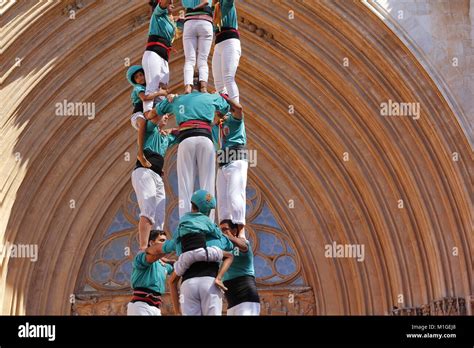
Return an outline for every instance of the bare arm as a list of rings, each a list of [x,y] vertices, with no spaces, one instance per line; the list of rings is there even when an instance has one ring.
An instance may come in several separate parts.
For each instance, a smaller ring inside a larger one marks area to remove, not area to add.
[[[222,281],[222,279],[224,275],[228,270],[232,263],[234,257],[232,253],[227,251],[223,251],[223,255],[224,259],[222,263],[217,276],[216,275],[215,283],[217,287],[224,291],[228,290],[224,285]]]
[[[229,99],[226,101],[230,104],[232,113],[233,113],[234,118],[238,119],[242,119],[243,112],[243,108],[241,104],[233,100]]]
[[[244,252],[244,253],[248,251],[248,246],[246,242],[243,238],[239,238],[234,236],[230,233],[226,233],[225,235],[229,238],[234,245],[235,247],[236,245],[239,250],[239,251]]]
[[[159,3],[160,8],[165,9],[169,6],[170,2],[170,0],[158,0],[158,5]]]
[[[150,112],[145,112],[144,114],[146,118],[156,124],[159,120],[160,118],[157,113],[155,109],[156,108],[154,108],[149,111]]]
[[[152,263],[158,260],[165,255],[165,254],[162,249],[162,244],[155,244],[145,249],[146,255],[146,260],[148,263]]]
[[[174,311],[176,315],[181,315],[181,313],[179,299],[178,285],[180,277],[175,274],[177,273],[173,272],[170,277],[169,279],[171,300],[173,305]]]
[[[139,94],[139,98],[143,101],[150,101],[155,99],[156,97],[161,96],[166,96],[168,95],[168,91],[165,89],[160,88],[158,91],[147,95],[143,92],[140,92]]]
[[[146,130],[146,120],[142,119],[143,118],[139,118],[137,119],[138,131],[137,141],[138,145],[138,152],[137,157],[143,167],[149,168],[151,167],[151,163],[145,158],[143,150],[144,145],[144,141]]]

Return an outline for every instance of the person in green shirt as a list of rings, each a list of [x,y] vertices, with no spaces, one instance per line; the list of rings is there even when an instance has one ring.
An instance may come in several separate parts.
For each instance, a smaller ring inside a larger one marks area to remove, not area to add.
[[[187,213],[181,218],[172,240],[167,241],[161,245],[155,245],[150,252],[158,257],[174,251],[178,257],[184,256],[188,252],[202,248],[217,247],[223,251],[224,262],[219,269],[219,263],[207,257],[205,261],[196,261],[192,263],[182,276],[180,291],[182,301],[178,300],[177,292],[179,276],[174,273],[171,278],[171,292],[173,304],[177,312],[181,311],[184,315],[222,315],[222,290],[226,290],[222,282],[222,277],[232,262],[233,257],[231,252],[234,246],[227,236],[224,236],[218,226],[209,219],[209,214],[216,204],[215,198],[208,192],[204,190],[197,190],[192,197],[192,211]]]
[[[180,218],[191,209],[191,197],[194,191],[194,183],[197,176],[200,189],[207,190],[210,194],[215,195],[215,152],[212,138],[211,125],[216,114],[224,115],[231,110],[237,115],[242,114],[242,106],[234,101],[230,101],[218,94],[211,94],[194,91],[190,94],[180,95],[171,94],[156,106],[155,111],[159,116],[167,113],[175,115],[179,130],[179,144],[177,158],[178,192],[180,201],[179,210]],[[214,212],[209,217],[214,221]]]
[[[207,85],[209,72],[208,63],[208,58],[212,44],[213,38],[213,20],[211,4],[211,0],[181,0],[182,4],[185,9],[185,14],[183,32],[183,47],[185,55],[184,71],[184,76],[185,94],[192,93],[194,70],[197,62],[198,73],[199,89],[202,92],[207,92]]]
[[[150,1],[153,11],[150,20],[148,35],[148,41],[142,59],[142,65],[144,70],[146,81],[146,95],[151,95],[159,91],[161,86],[167,86],[170,78],[169,69],[169,62],[172,45],[175,37],[176,27],[171,11],[173,7],[171,0],[162,0],[158,1]],[[146,118],[150,119],[149,114],[153,107],[154,100],[147,100],[143,102],[143,111]],[[162,99],[161,95],[154,99],[157,102]]]
[[[230,220],[223,220],[220,225],[222,231],[233,243],[236,247],[234,254],[234,259],[228,271],[224,274],[223,282],[227,290],[225,294],[228,305],[227,310],[227,315],[260,315],[260,299],[258,293],[255,276],[253,251],[249,241],[238,237],[238,230],[237,225]]]
[[[241,55],[241,50],[240,35],[238,29],[238,18],[234,0],[213,0],[214,14],[214,30],[216,35],[214,51],[212,59],[212,70],[214,81],[214,85],[219,93],[227,93],[231,99],[239,103],[239,90],[235,80],[235,76],[238,68]]]
[[[140,218],[138,226],[139,234],[139,246],[140,250],[146,249],[150,230],[155,229],[159,230],[163,229],[165,217],[166,197],[164,184],[162,179],[165,154],[170,147],[177,143],[177,132],[162,129],[167,125],[168,115],[164,115],[157,124],[151,121],[141,119],[138,121],[144,123],[139,130],[139,139],[143,136],[144,142],[139,147],[143,146],[143,152],[150,166],[142,165],[141,161],[137,159],[135,167],[131,175],[132,185],[136,194],[138,203],[140,210]]]
[[[145,133],[146,119],[143,113],[143,102],[152,101],[157,97],[167,95],[167,90],[160,88],[158,92],[153,93],[150,95],[146,95],[145,92],[146,88],[144,71],[141,65],[132,65],[127,71],[127,79],[132,86],[131,99],[133,108],[133,112],[131,118],[131,124],[138,132],[138,137],[137,141],[138,145],[138,152],[137,157],[143,167],[151,167],[151,165],[146,158],[143,151],[144,137]],[[159,117],[156,117],[152,122],[159,122]]]
[[[146,252],[140,251],[135,257],[133,261],[133,266],[131,278],[131,286],[133,290],[132,300],[128,303],[127,310],[127,315],[161,315],[161,295],[165,293],[167,276],[173,272],[173,267],[159,258]],[[149,243],[149,248],[157,244],[163,244],[166,240],[166,235],[164,231],[154,230],[150,232]]]
[[[245,238],[246,208],[246,193],[248,162],[248,151],[246,146],[247,141],[243,114],[234,114],[230,112],[219,121],[218,124],[214,125],[212,130],[214,140],[217,145],[217,161],[218,165],[216,186],[217,192],[219,221],[229,220],[238,225],[239,237]]]

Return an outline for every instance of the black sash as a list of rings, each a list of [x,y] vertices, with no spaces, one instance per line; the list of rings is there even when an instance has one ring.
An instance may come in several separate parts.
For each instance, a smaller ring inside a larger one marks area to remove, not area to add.
[[[185,13],[185,17],[188,16],[200,14],[197,12],[204,12],[208,15],[212,17],[212,9],[210,6],[206,6],[206,7],[198,9],[188,8],[187,7]]]
[[[144,302],[150,305],[155,307],[160,308],[162,302],[161,293],[153,291],[149,289],[145,288],[134,288],[133,291],[132,299],[130,302],[134,303],[137,302]]]
[[[132,105],[134,106],[133,113],[142,112],[143,114],[143,104],[141,101],[140,103],[134,104]]]
[[[178,141],[179,143],[183,141],[185,139],[191,137],[199,136],[203,136],[206,137],[212,141],[212,133],[206,129],[200,128],[195,128],[186,130],[180,132],[178,136]]]
[[[160,56],[162,58],[167,61],[169,61],[169,48],[167,42],[168,41],[164,38],[156,35],[150,35],[149,34],[147,43],[154,42],[159,42],[168,47],[168,49],[162,46],[158,45],[154,45],[148,46],[146,47],[146,51],[150,51],[154,52]]]
[[[215,44],[217,44],[223,41],[234,38],[240,40],[240,35],[237,29],[230,27],[222,27],[221,30],[216,32],[216,35]]]
[[[163,175],[164,157],[159,154],[148,149],[145,149],[144,152],[145,157],[152,165],[150,169],[161,176]],[[143,167],[139,160],[138,161],[137,159],[136,164],[134,169],[141,168]]]
[[[231,308],[241,303],[246,302],[254,302],[259,303],[260,299],[258,294],[256,282],[255,277],[247,275],[224,281],[224,285],[229,289],[225,293],[226,299],[228,303],[228,308]]]
[[[245,145],[235,145],[230,147],[229,147],[217,151],[217,162],[220,168],[236,160],[246,160],[248,156],[247,155],[248,151]]]
[[[207,276],[215,278],[217,276],[219,268],[219,263],[215,262],[204,262],[196,262],[192,264],[188,270],[183,274],[182,279],[184,281],[191,278],[199,277],[203,277]],[[184,252],[201,248],[206,248],[206,244],[205,235],[202,233],[194,233],[192,234],[188,234],[182,237],[181,240],[182,252]]]

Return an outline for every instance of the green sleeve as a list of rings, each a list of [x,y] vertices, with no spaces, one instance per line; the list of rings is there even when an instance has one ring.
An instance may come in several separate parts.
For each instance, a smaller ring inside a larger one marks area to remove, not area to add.
[[[167,274],[170,275],[173,271],[173,266],[169,264],[166,264],[165,266]]]
[[[244,116],[242,113],[242,119],[238,119],[236,118],[231,114],[230,113],[229,118],[231,123],[238,124],[242,122],[244,118]]]
[[[230,106],[226,100],[221,96],[217,94],[216,94],[214,98],[214,102],[213,104],[215,107],[217,111],[224,115],[228,113],[230,109]]]
[[[159,16],[166,15],[168,14],[168,10],[169,9],[165,8],[164,9],[160,7],[160,1],[158,1],[158,5],[156,6],[154,11],[153,14],[155,16]]]
[[[145,92],[146,89],[145,86],[141,85],[136,85],[134,88],[138,96],[140,94],[138,93]]]
[[[170,239],[172,240],[166,240],[163,245],[162,247],[162,251],[167,254],[172,252],[176,250],[176,244],[174,239]]]
[[[221,7],[221,11],[222,17],[223,17],[227,16],[230,11],[233,7],[234,3],[234,0],[222,0]]]
[[[179,143],[178,140],[178,136],[177,136],[173,134],[169,134],[168,137],[168,148],[170,148],[175,145]]]
[[[150,265],[151,264],[146,261],[146,253],[144,252],[139,252],[135,257],[133,266],[138,269],[147,269]]]
[[[227,236],[223,235],[222,234],[220,239],[221,245],[221,249],[225,251],[231,251],[234,249],[234,245],[233,244]]]
[[[161,116],[162,116],[167,113],[171,113],[172,111],[172,106],[166,98],[163,100],[158,104],[157,104],[155,108],[158,115]]]
[[[212,224],[212,225],[207,234],[208,234],[208,236],[218,239],[223,235],[221,230],[217,224],[213,223]]]

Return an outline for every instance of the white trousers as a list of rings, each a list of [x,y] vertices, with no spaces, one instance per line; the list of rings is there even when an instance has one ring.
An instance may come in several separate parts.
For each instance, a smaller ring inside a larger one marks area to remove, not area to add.
[[[185,280],[181,285],[180,290],[181,299],[182,297],[181,310],[183,315],[213,315],[217,316],[222,315],[222,291],[214,284],[215,278],[213,277],[196,277]]]
[[[197,62],[199,74],[199,81],[208,81],[209,70],[207,62],[213,39],[213,25],[211,22],[204,20],[189,20],[184,23],[183,34],[183,46],[185,54],[184,75],[184,85],[193,85],[194,68]]]
[[[191,265],[196,262],[204,262],[202,261],[211,262],[219,262],[223,260],[223,251],[219,248],[214,246],[210,246],[212,247],[200,248],[182,253],[174,264],[174,270],[177,276],[182,276]],[[205,252],[207,248],[207,253]]]
[[[142,315],[155,316],[161,316],[161,311],[159,308],[152,306],[148,305],[147,303],[138,301],[133,303],[129,302],[127,306],[127,315],[130,316],[138,316]]]
[[[239,39],[234,38],[225,40],[215,45],[212,61],[212,69],[215,87],[219,93],[228,93],[229,98],[239,102],[239,90],[235,81],[235,77],[241,55],[241,44]]]
[[[133,114],[132,113],[131,120],[131,124],[134,129],[138,131],[138,119],[141,119],[139,118],[146,120],[146,119],[142,112],[137,112]]]
[[[245,225],[246,203],[246,190],[247,180],[248,162],[244,160],[236,160],[223,167],[220,167],[217,172],[217,193],[218,219],[219,224],[222,220],[229,219],[234,223]]]
[[[243,302],[227,310],[227,316],[256,316],[260,315],[260,303],[252,302]]]
[[[145,93],[146,95],[159,91],[160,83],[164,84],[168,84],[169,80],[169,66],[167,61],[160,57],[157,53],[150,51],[145,51],[142,58],[142,66],[144,70],[146,82],[146,89]],[[153,107],[153,100],[143,102],[143,108],[144,112],[150,111]],[[162,98],[158,98],[161,100]]]
[[[195,176],[198,176],[199,189],[205,189],[214,196],[215,194],[215,149],[213,143],[209,138],[202,136],[195,136],[183,140],[179,145],[177,155],[177,170],[178,180],[179,202],[179,215],[180,219],[186,212],[191,212],[191,198],[194,191],[194,186]],[[211,211],[210,218],[214,222],[214,210]]]
[[[165,190],[163,181],[160,175],[159,175],[150,169],[144,168],[137,168],[132,173],[132,185],[136,194],[138,203],[140,210],[140,217],[145,217],[149,219],[153,226],[152,229],[163,230],[164,225],[166,201]]]

